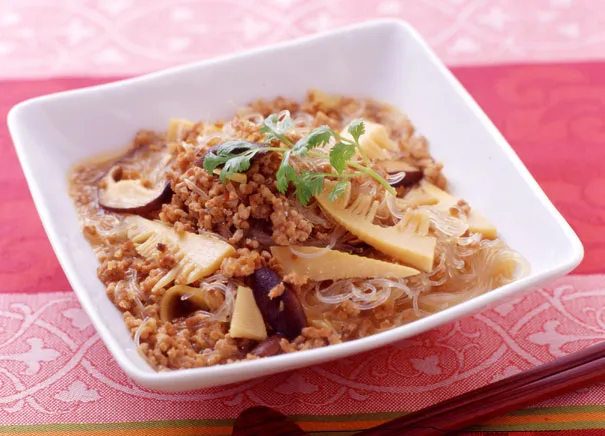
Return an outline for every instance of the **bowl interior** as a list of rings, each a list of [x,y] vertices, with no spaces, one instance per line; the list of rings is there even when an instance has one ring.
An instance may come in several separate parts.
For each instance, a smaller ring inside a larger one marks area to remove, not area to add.
[[[244,54],[205,62],[114,84],[40,98],[20,105],[9,115],[10,126],[38,208],[55,249],[86,310],[98,313],[105,333],[111,335],[119,348],[126,351],[130,361],[141,373],[154,373],[138,355],[118,313],[106,297],[103,286],[96,277],[97,260],[82,235],[68,191],[67,174],[71,167],[82,159],[126,146],[138,129],[165,129],[171,117],[180,117],[196,120],[214,120],[232,116],[236,107],[258,98],[269,99],[281,95],[301,100],[308,88],[319,88],[327,92],[370,97],[391,103],[407,113],[419,132],[428,138],[432,154],[443,163],[453,192],[466,199],[494,223],[505,241],[527,258],[532,265],[532,277],[541,277],[573,267],[579,252],[575,237],[540,191],[503,139],[461,87],[447,72],[413,30],[400,23],[387,22],[360,26]],[[402,338],[414,332],[403,327],[390,337]]]

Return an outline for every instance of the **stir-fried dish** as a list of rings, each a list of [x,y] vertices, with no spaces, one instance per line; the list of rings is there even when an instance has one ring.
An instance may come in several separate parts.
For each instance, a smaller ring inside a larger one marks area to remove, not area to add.
[[[321,347],[364,337],[416,320],[514,281],[529,270],[526,261],[499,239],[494,225],[469,204],[449,193],[441,165],[430,156],[427,143],[404,114],[381,102],[330,95],[312,89],[302,103],[280,98],[270,101],[257,101],[238,110],[234,119],[203,123],[173,118],[165,132],[139,131],[128,151],[116,160],[79,164],[71,175],[71,190],[85,234],[99,259],[98,276],[106,287],[108,297],[119,310],[141,354],[157,370],[210,366]]]

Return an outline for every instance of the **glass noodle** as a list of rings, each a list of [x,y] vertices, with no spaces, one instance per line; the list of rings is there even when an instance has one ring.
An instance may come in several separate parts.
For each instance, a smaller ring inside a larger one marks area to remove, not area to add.
[[[390,326],[395,326],[462,302],[526,275],[529,267],[526,260],[499,240],[486,240],[478,233],[469,233],[469,227],[461,210],[457,217],[430,207],[418,206],[418,210],[426,211],[430,219],[430,235],[438,239],[433,269],[405,279],[374,278],[368,279],[351,279],[321,282],[309,282],[300,286],[300,293],[310,324],[327,327],[341,335],[355,337],[374,333]],[[358,250],[359,240],[327,216],[315,200],[304,207],[290,194],[289,201],[303,217],[322,232],[310,237],[303,245],[320,247],[316,253],[304,253],[290,246],[290,251],[298,257],[307,259],[318,258],[332,249],[348,251]],[[406,211],[396,203],[396,197],[387,193],[372,179],[353,180],[354,197],[367,196],[380,203],[373,223],[392,227],[404,219]],[[211,289],[223,293],[224,303],[213,313],[199,310],[195,314],[201,318],[221,322],[227,322],[232,314],[237,284],[225,276],[217,274],[205,279],[200,285],[202,289]],[[198,155],[206,149],[236,136],[232,120],[219,127],[212,125],[202,127],[193,149],[190,143],[182,142],[182,146]],[[291,114],[286,109],[278,113],[279,120],[290,115],[294,123],[293,134],[306,135],[313,128],[314,116],[304,112]],[[344,322],[338,322],[338,313],[345,307],[357,311],[370,327],[363,331],[354,331]],[[387,125],[406,126],[410,121],[398,111],[382,111],[378,117]],[[138,308],[142,309],[141,293],[136,288],[136,275],[118,288],[116,292],[128,292]],[[238,112],[239,120],[258,126],[262,124],[264,118],[261,113],[244,108]],[[271,231],[252,226],[249,234],[265,248],[272,244]],[[344,123],[362,116],[367,109],[365,101],[354,103],[343,116]],[[189,191],[205,200],[209,199],[208,194],[196,184],[194,178],[183,177],[182,182]],[[98,228],[103,236],[116,228],[116,217],[108,216],[100,219]],[[381,322],[378,309],[387,305],[395,309],[388,323]],[[321,160],[308,157],[300,164],[307,168],[317,169],[325,163]],[[403,180],[405,172],[387,175],[387,181],[394,186]],[[364,248],[364,255],[377,256],[376,250]],[[135,335],[135,341],[139,336],[139,330],[146,324],[145,319]],[[127,163],[137,167],[137,161]],[[87,176],[93,178],[99,175],[93,173]]]

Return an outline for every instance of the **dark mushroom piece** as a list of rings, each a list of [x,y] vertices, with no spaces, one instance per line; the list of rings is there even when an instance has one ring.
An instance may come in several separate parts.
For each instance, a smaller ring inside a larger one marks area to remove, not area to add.
[[[145,214],[151,212],[160,208],[162,204],[170,201],[172,194],[170,183],[166,181],[154,187],[150,188],[143,185],[141,180],[136,179],[130,180],[124,180],[120,178],[121,171],[119,166],[114,166],[110,170],[105,178],[105,187],[99,189],[98,196],[99,204],[105,209],[114,212],[125,212],[135,214]]]
[[[282,353],[280,342],[284,337],[278,334],[269,337],[263,341],[259,343],[252,349],[248,353],[259,357],[267,357],[277,355]]]
[[[384,169],[391,176],[404,172],[403,178],[390,185],[396,188],[403,187],[410,187],[418,183],[423,177],[423,171],[420,169],[404,161],[384,161],[379,163],[380,167]]]
[[[265,320],[273,330],[289,339],[293,339],[300,335],[301,331],[307,325],[306,316],[300,301],[295,291],[291,289],[289,285],[283,282],[284,288],[284,292],[279,296],[270,299],[269,295],[270,291],[278,285],[282,284],[282,280],[277,273],[267,267],[262,267],[254,272],[252,278],[253,284],[252,288],[256,302]]]
[[[261,247],[269,247],[275,244],[272,237],[273,229],[271,221],[264,219],[258,219],[252,218],[248,220],[250,225],[246,232],[246,237],[256,241],[260,244]]]
[[[248,339],[236,339],[237,347],[238,350],[236,355],[238,359],[245,359],[248,354],[256,347],[259,345],[259,342],[254,340]]]

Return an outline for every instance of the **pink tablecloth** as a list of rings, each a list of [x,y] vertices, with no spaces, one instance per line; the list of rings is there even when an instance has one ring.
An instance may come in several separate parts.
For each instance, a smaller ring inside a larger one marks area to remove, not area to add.
[[[456,71],[513,145],[549,195],[582,237],[587,247],[587,258],[576,274],[529,295],[419,337],[370,354],[223,388],[180,394],[167,394],[145,390],[129,380],[111,359],[78,304],[56,262],[31,203],[6,132],[0,128],[0,200],[0,291],[5,293],[0,301],[0,425],[0,432],[67,431],[96,431],[141,434],[222,434],[228,431],[228,419],[253,404],[268,404],[296,416],[309,428],[324,430],[362,428],[400,413],[422,407],[605,339],[605,267],[602,263],[605,231],[605,135],[603,129],[605,94],[605,65],[473,68]],[[50,75],[130,74],[266,43],[371,17],[396,16],[410,19],[449,63],[463,63],[597,58],[602,55],[598,44],[604,37],[599,26],[599,11],[605,11],[605,2],[571,0],[531,1],[514,0],[340,1],[185,1],[138,0],[56,1],[5,0],[0,3],[0,78],[46,77]],[[586,428],[605,429],[605,388],[596,386],[491,422],[485,430],[570,430],[573,435]],[[18,99],[90,83],[90,79],[0,83],[0,115]]]
[[[506,61],[585,60],[605,57],[603,21],[605,2],[598,0],[199,0],[1,0],[0,5],[0,77],[47,77],[51,75],[118,75],[139,73],[274,42],[374,18],[403,18],[414,24],[447,64],[501,63]]]

